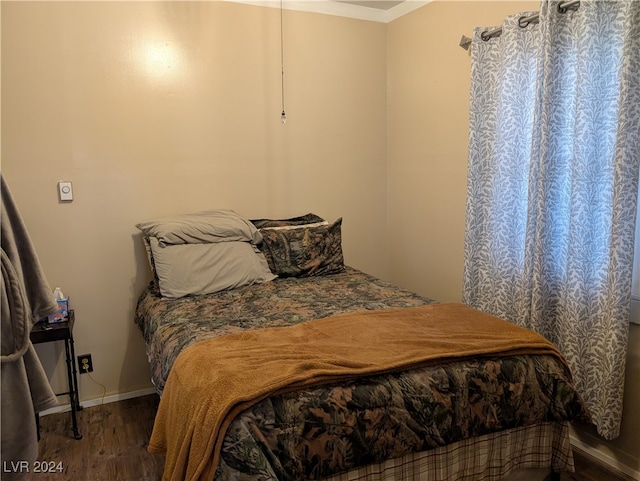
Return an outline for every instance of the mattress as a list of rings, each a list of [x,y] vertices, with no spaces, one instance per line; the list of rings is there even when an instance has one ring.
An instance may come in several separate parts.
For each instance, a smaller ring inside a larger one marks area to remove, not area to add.
[[[163,391],[171,367],[182,350],[199,341],[237,332],[261,328],[293,325],[304,321],[357,311],[420,306],[430,304],[436,301],[398,287],[365,273],[347,266],[345,272],[327,276],[278,278],[271,282],[249,285],[208,295],[185,297],[178,299],[163,299],[155,282],[150,283],[149,287],[140,296],[135,314],[135,322],[142,331],[152,372],[152,380],[159,394]]]
[[[588,418],[583,405],[573,389],[569,369],[553,355],[517,355],[513,356],[484,356],[317,386],[267,397],[239,414],[226,431],[215,476],[216,480],[239,479],[248,481],[322,479],[354,472],[386,462],[414,456],[469,442],[493,441],[506,433],[519,433],[548,426],[559,433],[537,451],[543,453],[531,467],[553,465],[557,470],[570,469],[572,464],[566,429],[568,420]],[[325,276],[284,278],[206,295],[164,300],[153,282],[139,298],[135,319],[145,338],[154,386],[162,397],[170,370],[182,351],[202,341],[235,333],[268,327],[282,327],[347,313],[424,306],[435,302],[347,266],[344,272]],[[183,479],[176,472],[167,472],[164,479]],[[503,471],[519,467],[502,463]]]

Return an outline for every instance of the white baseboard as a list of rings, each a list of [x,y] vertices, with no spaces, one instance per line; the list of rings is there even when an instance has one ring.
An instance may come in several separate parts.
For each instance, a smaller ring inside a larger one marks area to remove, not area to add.
[[[640,481],[640,471],[637,470],[619,461],[608,454],[601,451],[571,435],[571,444],[576,448],[595,458],[610,467],[628,476],[632,479]]]
[[[144,389],[125,393],[120,393],[103,397],[100,397],[88,400],[84,400],[80,402],[82,407],[89,407],[121,401],[156,393],[156,389],[152,387]],[[69,411],[72,409],[70,403],[65,403],[46,410],[39,413],[41,417],[46,415]]]

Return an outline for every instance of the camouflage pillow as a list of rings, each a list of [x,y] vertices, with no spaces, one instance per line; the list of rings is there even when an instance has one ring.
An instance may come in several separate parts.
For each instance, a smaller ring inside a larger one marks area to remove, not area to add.
[[[308,224],[314,224],[326,222],[324,219],[312,213],[311,213],[300,216],[286,219],[262,219],[250,220],[258,229],[269,228],[276,228],[292,226],[302,226]]]
[[[261,229],[263,243],[259,246],[266,258],[272,272],[282,277],[297,277],[320,276],[344,271],[344,262],[341,244],[341,229],[342,217],[330,225],[321,225],[310,227],[304,226],[288,229]]]

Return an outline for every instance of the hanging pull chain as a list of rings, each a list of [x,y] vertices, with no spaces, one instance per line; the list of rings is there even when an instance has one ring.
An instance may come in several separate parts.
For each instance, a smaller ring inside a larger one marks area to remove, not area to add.
[[[285,125],[287,120],[285,110],[285,98],[284,75],[284,54],[283,31],[283,0],[280,0],[280,33],[281,55],[281,90],[282,110],[280,119],[282,124]]]

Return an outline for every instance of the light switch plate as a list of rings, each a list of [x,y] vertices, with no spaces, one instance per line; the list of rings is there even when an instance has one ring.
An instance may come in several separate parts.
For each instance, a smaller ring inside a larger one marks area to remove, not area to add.
[[[61,201],[73,201],[73,196],[72,183],[69,181],[62,181],[58,183],[59,197]]]

